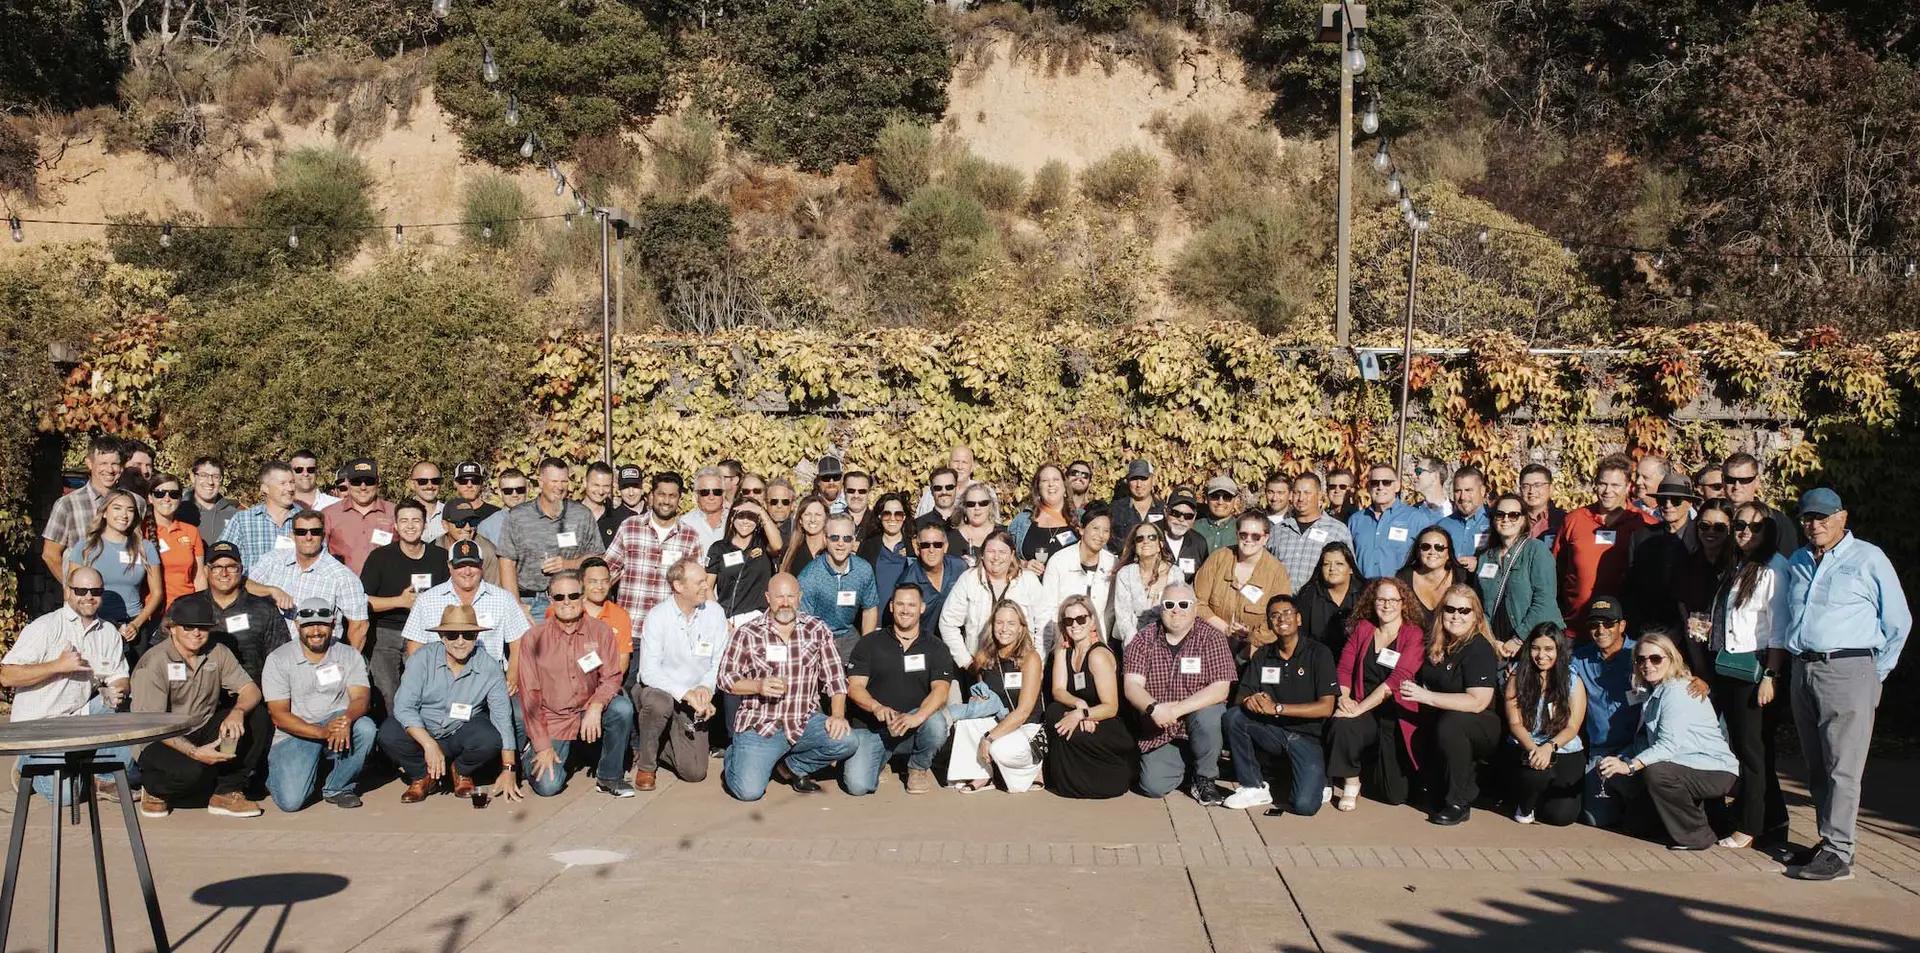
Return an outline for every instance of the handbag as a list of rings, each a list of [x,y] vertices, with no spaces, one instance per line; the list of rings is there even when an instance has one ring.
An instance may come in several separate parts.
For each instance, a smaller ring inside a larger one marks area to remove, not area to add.
[[[1757,685],[1763,678],[1763,669],[1759,652],[1735,652],[1722,648],[1715,656],[1714,667],[1717,674]]]
[[[1047,732],[1043,730],[1029,734],[1030,753],[1033,765],[1039,765],[1045,762],[1049,746]]]

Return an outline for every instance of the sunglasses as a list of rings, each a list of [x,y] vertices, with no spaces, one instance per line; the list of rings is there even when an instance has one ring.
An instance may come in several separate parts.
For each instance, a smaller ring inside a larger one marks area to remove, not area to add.
[[[1090,622],[1091,616],[1087,614],[1078,614],[1063,617],[1063,622],[1070,627],[1076,627]]]
[[[908,515],[902,510],[883,510],[880,514],[881,519],[904,519]]]
[[[1144,533],[1136,537],[1137,542],[1149,543],[1158,541],[1162,538],[1158,534],[1152,533]]]
[[[317,466],[299,467],[301,466],[293,466],[289,468],[293,474],[311,474],[317,472]]]
[[[1069,469],[1065,475],[1069,478],[1091,479],[1093,473],[1089,470]]]
[[[773,506],[793,506],[797,498],[791,497],[780,498],[769,496],[766,501]]]
[[[1502,520],[1521,520],[1525,514],[1521,511],[1500,510],[1496,512],[1496,518]]]
[[[1208,500],[1222,500],[1224,501],[1236,499],[1236,494],[1228,491],[1215,491],[1208,494]]]
[[[506,486],[504,485],[500,487],[500,493],[504,496],[526,495],[527,491],[526,485],[514,486]]]
[[[1326,489],[1330,491],[1338,490],[1343,491],[1350,490],[1354,484],[1341,482],[1343,483],[1330,483],[1326,485]]]
[[[483,481],[479,478],[475,477],[457,477],[454,481],[456,485],[478,485]]]
[[[1196,519],[1196,513],[1192,511],[1171,511],[1167,514],[1172,518],[1187,521],[1191,521]]]
[[[857,541],[856,536],[847,534],[830,534],[826,537],[829,541],[836,542],[853,542]]]
[[[957,484],[951,483],[946,484],[935,484],[931,486],[931,490],[936,493],[943,493],[952,492],[957,489]]]
[[[1194,605],[1193,600],[1169,600],[1163,602],[1162,606],[1164,610],[1184,610],[1191,609]]]
[[[303,622],[311,621],[332,622],[335,617],[334,611],[329,609],[299,609],[295,614],[297,619]]]
[[[72,595],[79,597],[98,597],[103,595],[106,591],[104,587],[89,587],[73,586],[68,588]]]
[[[1720,482],[1701,483],[1700,485],[1703,489],[1716,492],[1722,491],[1724,487],[1724,483]]]
[[[1720,522],[1712,522],[1702,520],[1699,525],[1699,532],[1705,533],[1710,532],[1718,533],[1727,532],[1729,528],[1729,524]]]
[[[1659,506],[1670,508],[1675,507],[1683,507],[1688,505],[1689,501],[1683,498],[1671,497],[1657,498]]]
[[[172,500],[180,499],[182,495],[182,491],[178,488],[165,490],[157,489],[150,491],[150,496],[155,499]]]
[[[846,487],[844,491],[846,495],[853,496],[859,495],[860,496],[868,495],[871,489],[865,488],[858,488]]]
[[[476,518],[470,518],[456,521],[450,521],[453,526],[458,529],[473,529],[477,527],[481,521]]]
[[[1750,531],[1757,532],[1761,530],[1763,524],[1759,521],[1753,521],[1735,520],[1730,524],[1734,532],[1743,532]]]
[[[1258,541],[1264,539],[1266,534],[1257,532],[1251,533],[1241,532],[1236,535],[1240,541]]]
[[[916,544],[919,550],[932,550],[943,549],[947,547],[947,542],[943,540],[932,540],[930,541],[921,541]]]
[[[1751,484],[1757,481],[1758,477],[1756,473],[1756,475],[1741,477],[1726,475],[1723,478],[1726,483],[1743,486]]]
[[[295,528],[290,531],[291,535],[298,537],[308,536],[317,537],[324,536],[325,532],[324,526],[320,528]]]
[[[1475,610],[1470,606],[1446,605],[1443,609],[1444,613],[1448,615],[1463,616],[1470,616]]]
[[[429,478],[412,478],[412,483],[421,486],[437,486],[442,484],[442,478],[436,476]]]
[[[1450,545],[1442,543],[1423,543],[1418,546],[1419,552],[1447,553],[1450,549]]]
[[[477,640],[479,636],[479,632],[444,632],[439,634],[443,640],[450,641],[473,641]]]
[[[1650,653],[1637,656],[1635,660],[1636,664],[1643,665],[1658,665],[1666,663],[1666,657],[1662,654]]]
[[[355,487],[368,487],[377,485],[378,481],[373,478],[367,478],[358,477],[347,480],[347,485]]]
[[[1371,480],[1366,484],[1370,488],[1386,488],[1394,486],[1398,480]]]
[[[987,500],[970,500],[965,502],[964,506],[969,509],[984,508],[991,506],[991,501]]]
[[[704,497],[713,497],[724,496],[725,492],[724,489],[699,489],[695,491],[697,496]]]
[[[565,602],[578,601],[585,597],[583,592],[574,592],[570,593],[550,593],[549,600],[553,602]]]
[[[762,497],[766,494],[764,488],[741,488],[739,492],[743,495],[750,497]]]
[[[816,481],[822,484],[838,484],[842,483],[842,478],[837,476],[819,476]]]

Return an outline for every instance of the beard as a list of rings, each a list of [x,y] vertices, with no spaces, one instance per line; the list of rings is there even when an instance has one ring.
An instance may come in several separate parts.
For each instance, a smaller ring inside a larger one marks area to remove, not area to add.
[[[796,621],[798,613],[796,609],[790,608],[781,608],[773,611],[771,615],[776,622],[783,625],[791,624]]]

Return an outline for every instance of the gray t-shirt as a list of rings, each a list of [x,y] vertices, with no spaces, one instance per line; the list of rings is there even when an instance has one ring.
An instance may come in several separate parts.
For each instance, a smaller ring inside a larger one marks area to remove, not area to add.
[[[289,701],[291,714],[311,724],[320,725],[337,712],[343,712],[348,706],[348,689],[355,686],[366,688],[370,684],[363,656],[349,645],[336,639],[331,642],[320,664],[310,661],[298,641],[281,646],[268,656],[262,673],[262,692],[266,701]],[[277,729],[272,743],[277,744],[294,736]]]

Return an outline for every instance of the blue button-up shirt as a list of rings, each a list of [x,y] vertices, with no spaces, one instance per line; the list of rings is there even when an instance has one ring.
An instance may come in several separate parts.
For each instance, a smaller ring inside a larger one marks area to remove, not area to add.
[[[258,504],[236,514],[228,520],[222,531],[220,540],[234,542],[241,550],[243,565],[251,567],[257,564],[263,557],[277,549],[288,553],[292,553],[291,522],[292,516],[302,510],[298,503],[290,507],[286,518],[276,523],[267,511],[264,504]]]
[[[408,658],[393,705],[394,718],[405,728],[421,728],[436,739],[448,737],[462,728],[467,721],[451,719],[451,706],[457,703],[471,706],[471,717],[485,716],[503,739],[503,746],[513,744],[514,735],[509,718],[509,701],[504,671],[499,663],[483,651],[471,653],[457,678],[451,671],[443,643],[425,644]]]
[[[1464,517],[1457,511],[1439,520],[1437,524],[1447,531],[1451,538],[1455,556],[1466,556],[1476,554],[1489,537],[1491,519],[1487,508],[1483,506]]]
[[[937,635],[939,618],[946,597],[969,567],[961,557],[948,553],[943,558],[942,582],[945,588],[936,588],[918,558],[910,559],[899,580],[917,585],[921,590],[924,608],[920,620],[920,628],[923,635]],[[887,629],[891,624],[891,612],[883,607],[881,629]],[[885,594],[890,608],[892,594],[890,590]]]
[[[1438,518],[1434,512],[1424,507],[1417,507],[1397,499],[1378,517],[1370,506],[1355,512],[1348,521],[1360,573],[1366,580],[1394,575],[1403,566],[1419,532],[1434,523]]]
[[[1809,547],[1798,549],[1789,562],[1786,589],[1787,613],[1784,646],[1792,654],[1862,648],[1873,650],[1879,679],[1884,680],[1893,669],[1912,626],[1912,615],[1901,585],[1887,557],[1878,546],[1859,540],[1849,532],[1817,564]]]
[[[824,553],[809,562],[799,575],[798,580],[801,593],[800,613],[819,618],[830,628],[836,638],[853,634],[853,627],[862,609],[879,607],[879,597],[873,569],[865,560],[855,555],[849,555],[846,572],[833,571],[829,555]],[[851,598],[841,596],[842,591],[854,593]]]
[[[1632,684],[1632,662],[1635,643],[1626,639],[1621,649],[1610,659],[1603,659],[1599,648],[1590,641],[1575,648],[1570,661],[1571,674],[1582,681],[1586,693],[1587,709],[1581,733],[1594,756],[1623,749],[1633,741],[1640,724],[1640,706],[1628,702]]]

